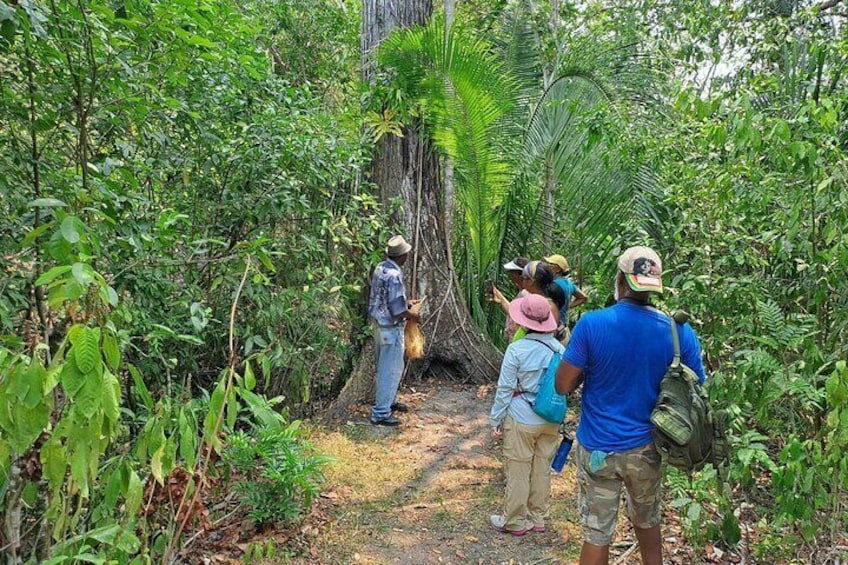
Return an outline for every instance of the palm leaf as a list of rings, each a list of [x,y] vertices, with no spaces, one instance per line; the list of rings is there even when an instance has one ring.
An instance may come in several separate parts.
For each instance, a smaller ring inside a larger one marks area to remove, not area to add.
[[[492,72],[499,64],[488,45],[465,34],[460,26],[454,25],[446,35],[443,20],[437,17],[429,26],[399,30],[382,43],[379,56],[382,63],[396,71],[404,90],[420,104],[436,145],[454,160],[458,202],[463,226],[467,230],[469,251],[467,259],[477,279],[481,280],[498,256],[498,238],[501,222],[501,207],[511,179],[511,166],[494,141],[499,120],[510,111],[514,99],[515,83],[508,74]],[[472,311],[481,312],[472,299]]]
[[[533,104],[525,128],[523,158],[520,166],[521,176],[526,179],[539,179],[538,170],[545,165],[550,167],[557,181],[555,222],[551,225],[539,211],[532,221],[537,227],[535,234],[525,234],[534,247],[544,233],[555,233],[559,239],[558,247],[573,252],[589,249],[595,257],[605,257],[620,248],[624,222],[629,224],[627,232],[654,235],[659,233],[661,210],[656,209],[659,191],[655,177],[647,168],[630,157],[621,143],[630,124],[651,119],[658,104],[650,88],[653,75],[631,46],[611,47],[601,43],[592,45],[585,42],[576,45],[565,58],[556,76]],[[514,186],[515,191],[538,204],[541,193],[541,187]],[[507,234],[528,223],[526,217],[507,217],[504,230]],[[511,210],[528,211],[530,206],[511,202]],[[549,251],[536,248],[538,253]]]

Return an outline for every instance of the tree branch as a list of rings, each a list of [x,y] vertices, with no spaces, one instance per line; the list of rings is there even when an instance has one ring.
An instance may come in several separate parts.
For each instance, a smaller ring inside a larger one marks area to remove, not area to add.
[[[826,0],[817,5],[817,9],[820,11],[825,11],[838,5],[843,2],[840,0]]]

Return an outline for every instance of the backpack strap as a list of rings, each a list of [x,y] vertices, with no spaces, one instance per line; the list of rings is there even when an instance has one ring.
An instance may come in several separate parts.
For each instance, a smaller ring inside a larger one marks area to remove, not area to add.
[[[542,341],[528,337],[525,336],[523,339],[527,339],[529,341],[533,341],[540,344],[545,346],[555,354],[557,354],[557,351],[552,347],[548,344]]]
[[[672,317],[670,317],[671,325],[671,329],[674,353],[673,360],[671,366],[673,368],[678,368],[681,363],[681,358],[679,338],[678,330],[677,326],[678,322]]]
[[[558,354],[558,353],[555,349],[548,344],[542,341],[525,336],[526,337],[520,338],[538,343],[544,346],[550,350],[554,356]],[[517,383],[518,387],[518,393],[532,407],[533,405],[523,394],[531,391],[523,389],[519,378],[516,378]],[[548,364],[550,364],[552,357],[548,359]]]
[[[674,356],[671,367],[677,369],[681,364],[681,359],[679,335],[678,324],[683,324],[687,322],[689,318],[689,314],[682,310],[678,310],[669,316],[671,323],[672,336],[673,342]]]

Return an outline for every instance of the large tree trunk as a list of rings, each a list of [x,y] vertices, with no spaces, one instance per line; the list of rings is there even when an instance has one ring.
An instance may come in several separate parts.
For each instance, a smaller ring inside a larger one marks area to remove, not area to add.
[[[371,180],[379,187],[382,202],[387,206],[397,198],[403,203],[402,209],[392,218],[394,227],[406,236],[414,247],[404,269],[409,298],[426,297],[422,313],[422,328],[428,339],[424,359],[407,364],[407,377],[435,376],[463,381],[482,382],[496,379],[501,357],[472,321],[461,295],[452,261],[447,210],[440,177],[439,158],[425,135],[421,135],[420,124],[409,124],[404,128],[403,137],[384,136],[376,146],[371,168]],[[395,28],[426,24],[432,12],[432,0],[363,0],[362,28],[363,78],[369,81],[374,71],[374,49]],[[375,377],[373,343],[368,343],[349,380],[327,413],[331,417],[343,417],[352,403],[372,400]]]

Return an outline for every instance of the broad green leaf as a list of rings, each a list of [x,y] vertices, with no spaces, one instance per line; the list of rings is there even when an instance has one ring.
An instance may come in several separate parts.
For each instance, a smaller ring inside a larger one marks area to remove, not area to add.
[[[72,270],[72,266],[68,265],[62,265],[53,268],[43,274],[36,280],[35,284],[40,286],[41,285],[46,285],[60,276]]]
[[[104,558],[92,553],[78,553],[74,555],[74,560],[89,563],[93,565],[103,565],[108,561]]]
[[[11,445],[4,439],[0,436],[0,484],[5,483],[11,463]]]
[[[72,480],[72,489],[69,489],[71,494],[78,492],[82,498],[88,498],[89,489],[88,480],[89,457],[91,456],[91,452],[90,448],[80,442],[76,442],[70,458],[70,468]]]
[[[835,371],[826,381],[825,388],[829,404],[836,407],[843,405],[844,403],[848,403],[848,379],[844,378],[841,373]]]
[[[81,324],[74,324],[68,331],[67,337],[71,344],[74,344],[80,335],[84,330],[85,326]]]
[[[73,399],[81,388],[85,382],[86,374],[80,371],[75,360],[75,350],[71,349],[66,356],[59,379],[62,386],[69,398]]]
[[[688,508],[687,513],[687,517],[689,521],[693,523],[697,523],[700,517],[702,509],[700,503],[692,503]]]
[[[29,231],[24,238],[21,243],[21,247],[24,248],[28,247],[36,241],[38,237],[45,233],[48,230],[53,227],[54,223],[52,221],[43,224],[34,229]]]
[[[251,363],[247,360],[245,363],[244,379],[245,387],[249,390],[253,390],[256,385],[256,379],[252,369]]]
[[[224,404],[225,384],[224,380],[222,378],[217,384],[211,396],[209,404],[209,413],[217,416],[221,411]]]
[[[42,433],[49,423],[49,419],[50,407],[46,404],[42,403],[31,409],[20,404],[15,410],[15,425],[8,435],[7,439],[16,453],[24,453]]]
[[[76,216],[68,215],[62,221],[60,227],[60,231],[63,238],[69,243],[73,244],[79,242],[81,238],[80,232],[78,231],[77,220]]]
[[[109,368],[115,371],[119,371],[121,357],[116,335],[110,330],[108,329],[103,331],[102,340],[102,346],[105,359]]]
[[[119,465],[110,473],[106,488],[104,492],[104,498],[103,503],[108,508],[116,508],[117,506],[118,500],[124,488],[126,481],[126,469],[125,465]]]
[[[130,516],[135,516],[139,509],[142,502],[143,492],[142,484],[136,472],[130,469],[125,497],[127,510],[127,514]]]
[[[105,416],[113,423],[117,422],[120,416],[120,383],[116,377],[108,371],[104,371],[103,380],[103,386],[102,407]]]
[[[57,384],[58,384],[62,369],[62,365],[50,366],[46,373],[43,383],[42,396],[47,395],[51,393]]]
[[[265,388],[268,388],[270,385],[271,369],[271,362],[270,358],[266,355],[262,355],[261,360],[261,365]]]
[[[165,443],[163,442],[155,452],[151,458],[150,463],[151,469],[151,473],[154,478],[160,485],[164,485],[163,462],[163,458],[165,454]]]
[[[91,267],[84,263],[77,262],[72,265],[72,274],[76,281],[83,287],[88,287],[94,279]]]
[[[21,399],[26,407],[32,409],[44,401],[44,395],[43,390],[44,386],[44,382],[47,372],[37,359],[33,359],[30,364],[26,372],[26,378],[28,382],[28,390],[25,396]]]
[[[235,425],[238,415],[239,409],[239,405],[237,397],[232,391],[227,399],[227,425],[230,430],[234,429]]]
[[[30,377],[28,376],[31,366],[38,363],[32,361],[28,366],[22,362],[16,365],[13,370],[9,372],[7,377],[8,383],[7,395],[16,401],[20,401],[25,398],[30,388]]]
[[[42,207],[54,208],[59,207],[67,207],[66,203],[58,199],[54,198],[41,198],[30,201],[27,206],[31,208]]]
[[[254,418],[259,422],[268,427],[278,427],[284,420],[281,414],[272,408],[271,404],[266,398],[249,391],[245,390],[241,392],[241,396]]]
[[[117,306],[119,301],[119,297],[113,287],[107,284],[101,286],[98,293],[104,303],[106,303],[112,306]]]
[[[154,407],[153,399],[143,379],[141,374],[134,365],[128,365],[129,371],[133,379],[135,391],[139,398],[141,400],[148,412],[152,412]]]
[[[84,414],[89,418],[93,418],[96,413],[100,410],[106,393],[104,389],[103,379],[94,374],[89,374],[86,378],[85,382],[73,400],[80,414]]]
[[[128,554],[133,554],[137,552],[141,544],[139,540],[132,532],[123,527],[114,544],[117,549]]]
[[[55,436],[50,438],[41,449],[40,457],[43,467],[43,475],[46,478],[51,489],[58,488],[64,481],[67,468],[65,448]]]
[[[186,408],[181,408],[178,421],[180,436],[179,452],[187,467],[193,467],[196,462],[195,460],[197,448],[197,431],[195,427],[189,423],[189,418],[186,413]]]
[[[85,533],[85,537],[116,548],[122,551],[134,551],[137,547],[137,539],[133,536],[130,538],[126,538],[127,531],[120,524],[111,524]],[[135,542],[131,541],[135,538]]]
[[[203,433],[204,431],[204,442],[210,444],[214,444],[217,418],[216,416],[212,411],[208,411],[204,418]]]
[[[78,367],[82,373],[89,373],[99,368],[101,361],[99,348],[100,340],[100,329],[85,327],[79,335],[75,342],[73,342],[75,359]]]
[[[211,446],[218,452],[221,446],[220,438],[218,436],[220,429],[219,415],[223,406],[224,398],[224,382],[220,380],[210,399],[208,410],[205,416],[203,425],[204,437],[204,443]]]

